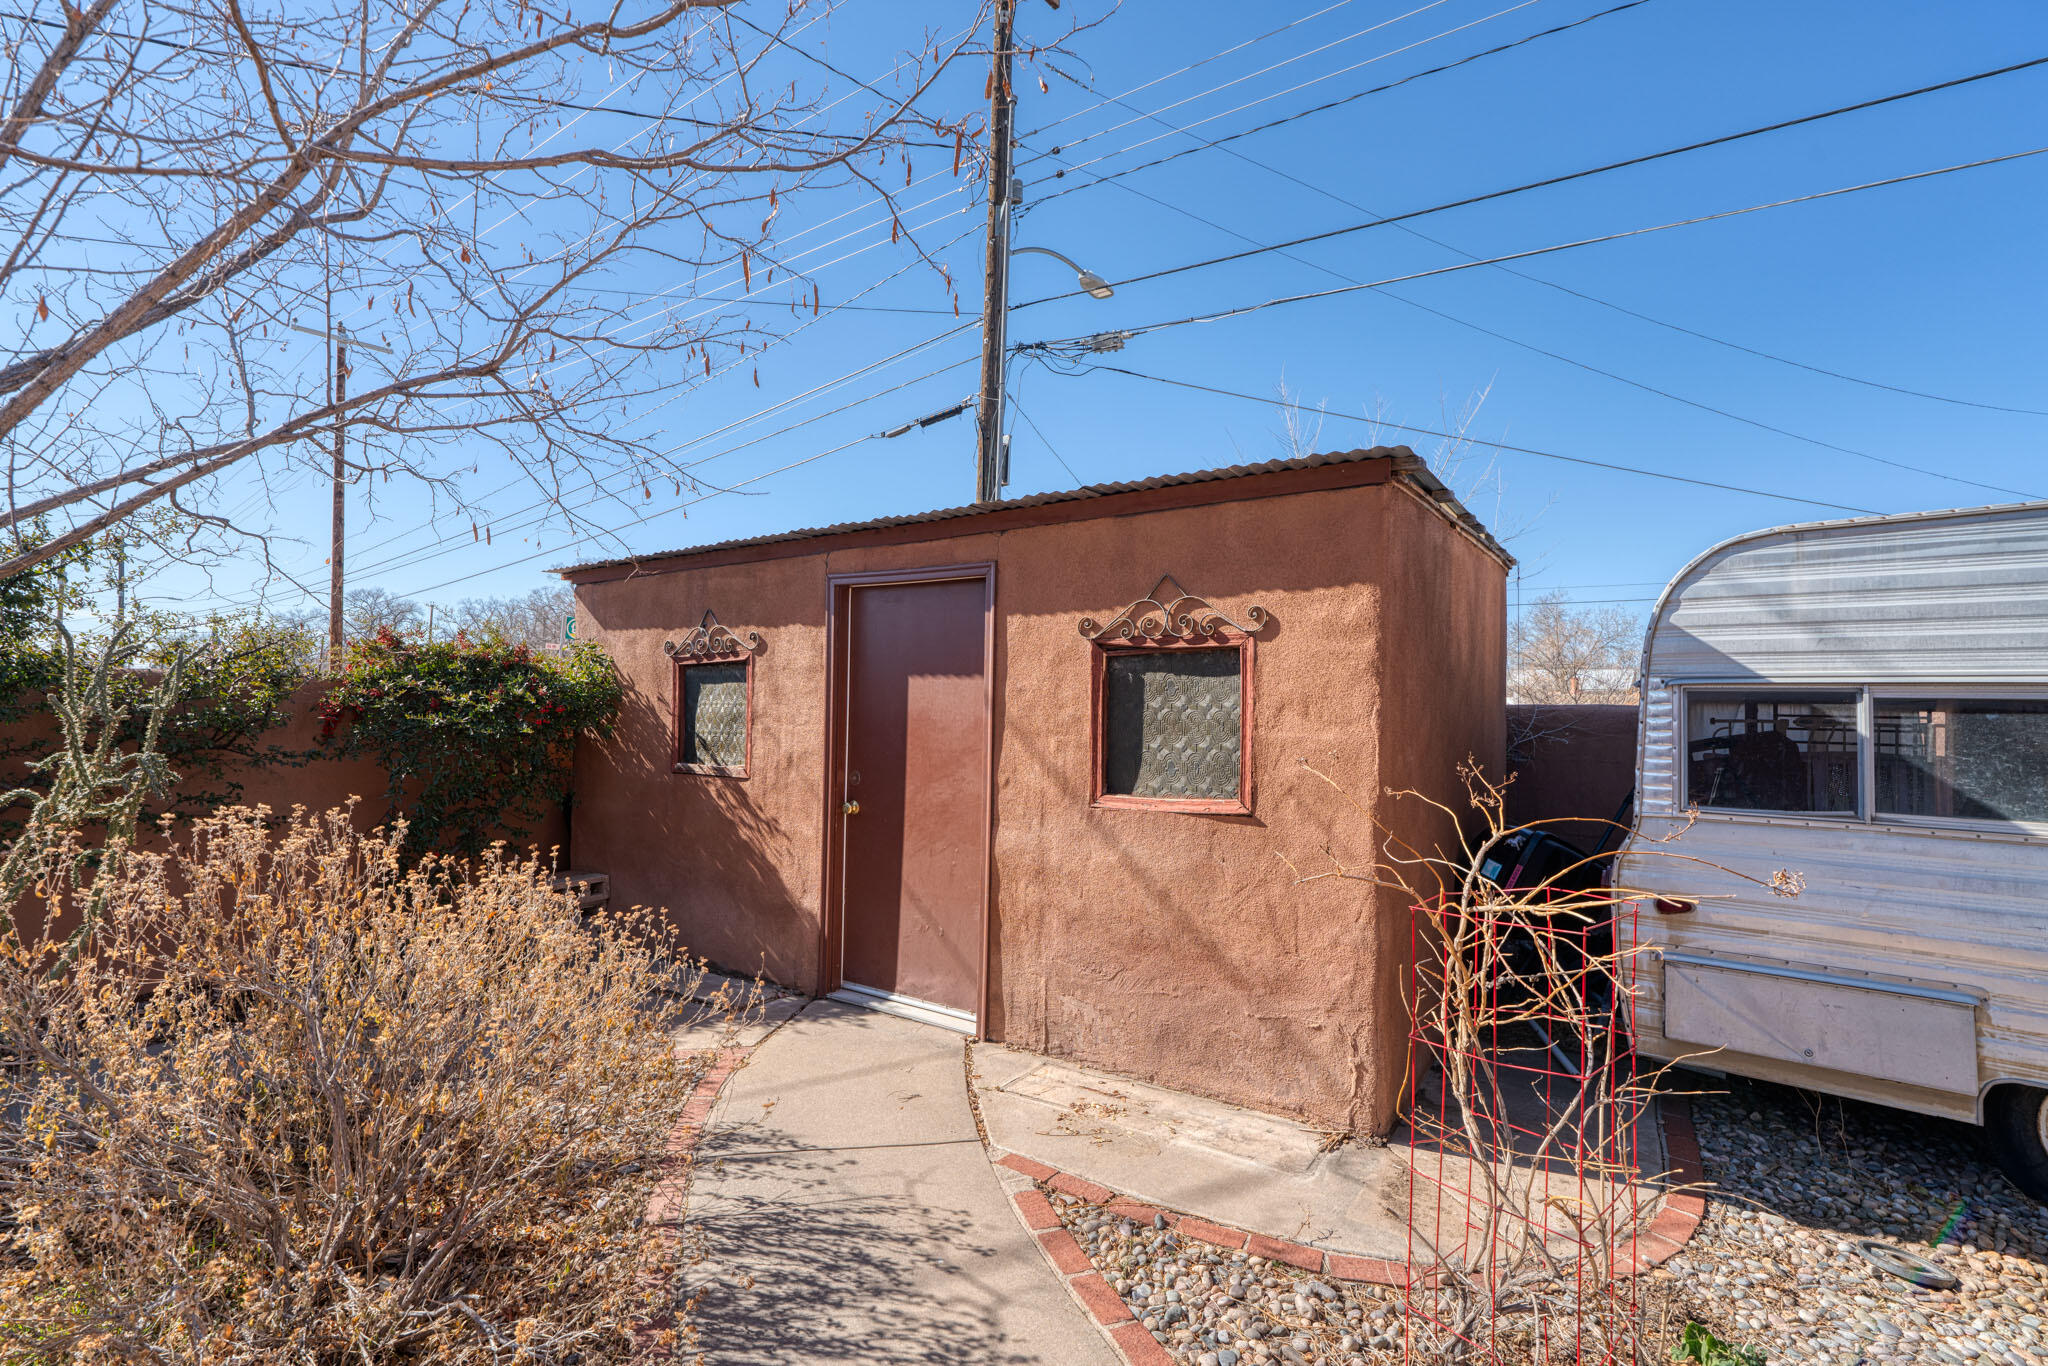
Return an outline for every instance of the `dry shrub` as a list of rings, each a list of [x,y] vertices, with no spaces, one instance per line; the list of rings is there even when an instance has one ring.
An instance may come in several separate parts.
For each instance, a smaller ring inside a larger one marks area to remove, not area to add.
[[[703,1057],[680,1055],[671,1040],[696,972],[644,916],[583,919],[538,863],[494,852],[472,867],[433,860],[405,867],[398,833],[357,834],[344,811],[294,815],[279,834],[265,828],[266,812],[238,808],[205,820],[168,856],[135,855],[101,878],[102,918],[94,951],[66,978],[47,975],[51,945],[15,947],[0,965],[0,1036],[9,1051],[0,1165],[14,1241],[0,1275],[0,1360],[106,1362],[610,1361],[631,1354],[633,1330],[663,1307],[665,1245],[639,1228],[648,1193]]]

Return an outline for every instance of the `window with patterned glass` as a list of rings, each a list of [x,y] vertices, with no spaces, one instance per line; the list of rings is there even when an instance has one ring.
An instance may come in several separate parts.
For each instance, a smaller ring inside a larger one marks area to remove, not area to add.
[[[748,760],[751,661],[679,664],[676,771],[744,776]]]
[[[1858,811],[1859,749],[1856,693],[1688,693],[1686,725],[1688,799],[1699,807],[1854,815]]]
[[[1974,698],[1875,699],[1873,703],[1877,812],[1882,815],[2039,823],[2048,823],[2048,700],[2013,700]]]
[[[1247,717],[1245,651],[1235,644],[1212,648],[1107,649],[1101,662],[1099,736],[1099,799],[1181,804],[1188,809],[1245,809]]]

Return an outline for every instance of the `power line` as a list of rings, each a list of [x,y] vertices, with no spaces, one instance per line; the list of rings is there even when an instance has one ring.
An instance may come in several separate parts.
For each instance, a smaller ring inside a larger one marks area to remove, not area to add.
[[[1503,273],[1662,328],[1759,358],[1828,377],[1882,391],[1970,408],[2027,415],[2048,416],[2048,411],[1983,402],[1923,391],[1857,376],[1781,356],[1656,317],[1543,277],[1515,269],[1503,264],[1494,267]],[[1271,163],[1247,155],[1227,145],[1236,135],[1220,139],[1205,139],[1188,128],[1171,123],[1157,114],[1139,110],[1116,97],[1109,101],[1137,113],[1161,126],[1195,140],[1204,148],[1218,150],[1238,161],[1297,185],[1334,202],[1364,213],[1377,215],[1377,211],[1330,189],[1326,185],[1292,174]],[[1196,213],[1182,205],[1147,193],[1126,182],[1119,173],[1090,183],[1107,183],[1124,192],[1248,242],[1254,239]],[[1477,254],[1463,249],[1408,224],[1394,224],[1403,233],[1468,260],[1477,260]],[[1282,252],[1291,260],[1354,283],[1356,279],[1332,268],[1288,252]],[[1451,314],[1429,309],[1447,320],[1465,326],[1475,326]],[[1389,293],[1388,297],[1418,308],[1425,307],[1402,296]],[[1055,151],[1044,156],[1065,166]],[[1580,364],[1567,357],[1555,356],[1568,364]],[[1635,383],[1619,375],[1611,377],[1626,383]],[[1502,336],[1515,345],[1527,345]],[[1677,402],[1691,402],[1671,395]]]
[[[971,404],[971,399],[914,421],[897,432],[882,431],[855,438],[838,446],[797,460],[680,504],[654,511],[625,524],[629,527],[641,525],[660,517],[825,458],[869,441],[888,438],[902,430],[932,425],[965,411]],[[512,561],[451,579],[413,591],[425,594],[559,552],[561,547],[544,549]]]
[[[1390,290],[1382,290],[1384,297],[1518,347],[1669,400],[1795,440],[1922,475],[2023,498],[2033,498],[2030,493],[1900,461],[1799,433],[1671,392],[1493,330]],[[1117,187],[1194,221],[1247,241],[1252,239],[1174,202],[1166,201],[1119,181]],[[1354,285],[1364,285],[1356,277],[1285,250],[1283,257]],[[1408,225],[1398,225],[1400,230],[1442,247],[1477,264],[1478,257],[1431,238]],[[1226,155],[1245,160],[1236,150],[1225,148]],[[1503,270],[1527,279],[1537,279],[1501,266]],[[1323,193],[1321,187],[1305,182],[1297,182]],[[1297,178],[1267,166],[1291,181]]]
[[[905,358],[972,327],[974,323],[964,323],[896,353],[860,367],[764,408],[688,439],[657,454],[656,458],[664,458],[828,391],[842,383]],[[781,435],[923,381],[969,362],[963,359],[912,379],[868,394],[843,405],[675,468],[678,474]],[[413,548],[362,566],[357,572],[360,576],[385,575],[438,557],[460,547],[459,532],[452,532]],[[558,500],[545,498],[501,515],[506,519],[519,518],[542,507],[559,506]],[[587,508],[605,500],[606,494],[572,505],[571,511]],[[416,533],[417,527],[375,544],[386,545]],[[508,531],[520,530],[538,523],[509,526]],[[255,597],[231,605],[249,605]],[[498,519],[488,519],[488,525],[495,529]]]
[[[1919,181],[1943,175],[2021,160],[2048,152],[2048,145],[1987,158],[1674,221],[1419,271],[1375,281],[1286,296],[1234,308],[1120,330],[1126,338],[1175,326],[1218,321],[1281,305],[1333,297],[1431,277],[1645,235],[1863,191]],[[1138,279],[1152,279],[1216,263],[1203,262],[1160,271]],[[1295,243],[1282,243],[1220,259],[1228,260],[1282,249]],[[1021,308],[1073,296],[1071,292],[1016,305]],[[1034,344],[1043,347],[1082,342],[1087,338],[1073,338],[1058,342]]]
[[[1211,146],[1236,141],[1305,118],[1353,103],[1371,96],[1389,91],[1419,80],[1456,69],[1479,61],[1595,22],[1601,19],[1647,4],[1651,0],[1628,0],[1622,3],[1571,22],[1555,26],[1503,44],[1348,95],[1227,135],[1212,142]],[[1097,177],[1083,184],[1069,187],[1046,196],[1039,202],[1049,202],[1066,194],[1089,188],[1104,181],[1131,174],[1167,163],[1202,149],[1192,148],[1178,151],[1132,167]],[[1297,86],[1288,91],[1283,91],[1197,122],[1210,122],[1305,87]],[[1082,166],[1091,165],[1146,145],[1157,138],[1142,141],[1093,159]],[[1440,37],[1461,31],[1467,25],[1436,36]],[[1411,45],[1386,56],[1409,50],[1418,45]],[[1055,153],[1062,149],[1055,147]]]
[[[1171,109],[1203,99],[1360,38],[1441,6],[1448,0],[1430,0],[1416,8],[1360,30],[1168,103],[1164,108]],[[1224,117],[1335,78],[1374,63],[1439,40],[1539,2],[1536,0],[1518,0],[1507,8],[1351,64],[1249,101],[1210,118]],[[1136,120],[1126,120],[1062,144],[1053,151],[1069,150],[1120,130]],[[1133,150],[1130,145],[1094,158],[1099,160]]]
[[[973,324],[963,324],[924,341],[816,386],[799,394],[681,442],[657,454],[654,458],[663,459],[825,392],[842,383],[905,358],[961,332]],[[843,405],[722,450],[710,456],[673,467],[678,476],[709,462],[930,378],[967,362],[958,360],[935,371],[872,393]],[[453,533],[363,568],[362,573],[382,573],[406,567],[445,552],[444,547],[459,545],[459,533]],[[502,515],[507,519],[521,517],[540,508],[562,508],[558,499],[544,498]],[[578,509],[593,506],[605,497],[601,495],[572,506]],[[495,529],[495,519],[488,523]]]
[[[656,458],[660,459],[728,431],[804,401],[839,384],[911,354],[937,341],[973,326],[973,322],[966,322],[893,355],[856,369],[810,389],[702,434],[664,452]],[[733,360],[715,372],[713,378],[728,374],[744,365],[752,358],[758,365],[758,357],[766,351],[786,343],[835,313],[853,306],[851,301],[861,298],[899,277],[915,266],[916,262],[911,261],[852,294],[848,302],[835,304],[819,315],[805,321],[792,331],[769,339],[751,358],[744,355]],[[430,523],[396,532],[370,544],[365,550],[375,550],[415,535],[422,530],[432,531]],[[679,388],[660,404],[635,416],[642,421],[699,387],[708,380]],[[878,242],[836,258],[811,272],[813,280],[824,271],[872,248]],[[516,478],[482,496],[487,500],[519,484],[522,480]],[[512,517],[520,516],[537,507],[545,505],[548,500],[544,499],[539,502],[526,505],[505,515]],[[944,251],[968,234],[962,233],[938,249]],[[408,551],[369,567],[374,569],[412,552]],[[805,251],[805,256],[832,244],[828,243]],[[424,549],[441,543],[433,540]]]
[[[1061,466],[1078,487],[1084,482],[1042,431],[1027,411],[1022,409],[1020,405],[1013,405],[1017,413],[1038,437],[1047,450]]]
[[[1153,272],[1113,282],[1121,287],[1325,240],[1600,175],[1881,106],[2048,64],[2048,57],[2041,57],[1925,86],[1595,166],[1394,215],[1385,216],[1276,243]],[[1020,304],[1019,308],[1079,294],[1075,290]],[[1964,169],[1984,162],[1950,169]]]
[[[1412,299],[1387,292],[1385,297],[1525,350],[1681,404],[1784,437],[1898,469],[2028,500],[2037,499],[2037,494],[1916,465],[1813,437],[1683,396],[1487,328]]]
[[[715,121],[688,118],[669,113],[655,114],[603,104],[584,104],[566,100],[530,98],[530,102],[541,106],[590,113],[605,113],[659,122],[675,122],[710,127],[723,126]],[[243,54],[202,46],[198,44],[138,34],[99,30],[94,36],[233,61],[241,60]],[[328,77],[347,73],[343,70],[273,55],[266,59],[268,65],[307,72]],[[64,22],[0,11],[0,18],[62,31],[69,31]],[[750,27],[806,56],[810,54],[742,19]],[[874,87],[857,82],[872,91]]]
[[[970,358],[952,362],[914,378],[866,395],[835,408],[728,447],[680,466],[678,472],[687,472],[717,459],[748,449],[805,426],[930,379],[970,363]],[[362,574],[386,574],[418,565],[462,548],[458,533],[441,538],[425,547],[364,568]],[[554,500],[543,500],[511,513],[509,517],[517,517],[540,508],[548,508],[540,517],[507,528],[508,533],[544,525],[557,513],[573,514],[619,496],[601,492],[576,504],[563,504]],[[902,433],[883,432],[881,436],[898,435]]]
[[[1726,492],[1731,492],[1863,515],[1878,515],[1874,510],[1674,474],[1481,439],[1462,433],[1448,432],[1351,414],[1310,408],[1300,404],[1132,370],[1105,364],[1090,364],[1085,370],[1109,372],[1180,388],[1330,417],[1488,447],[1496,450]]]
[[[1925,391],[1841,372],[1769,352],[1649,315],[1597,296],[1591,295],[1557,282],[1500,265],[1504,272],[1659,327],[1759,358],[1853,384],[1901,395],[1958,406],[2010,414],[2048,417],[2048,411],[1979,401]],[[1439,243],[1460,255],[1470,257],[1471,253]]]
[[[1124,91],[1121,95],[1098,100],[1096,104],[1069,113],[1019,136],[1021,141],[1027,141],[1053,128],[1089,113],[1105,104],[1118,102],[1122,99],[1246,49],[1345,6],[1353,0],[1336,0],[1336,2],[1263,33]]]

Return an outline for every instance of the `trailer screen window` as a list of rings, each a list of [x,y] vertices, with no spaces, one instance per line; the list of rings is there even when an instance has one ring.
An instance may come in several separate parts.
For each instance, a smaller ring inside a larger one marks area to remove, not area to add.
[[[1847,693],[1773,694],[1689,694],[1687,712],[1687,789],[1689,801],[1701,807],[1853,815],[1858,809],[1858,756],[1857,697]]]
[[[1880,815],[2048,823],[2048,700],[1944,699],[1880,699],[1873,703],[1873,719],[1876,748],[1876,808]]]

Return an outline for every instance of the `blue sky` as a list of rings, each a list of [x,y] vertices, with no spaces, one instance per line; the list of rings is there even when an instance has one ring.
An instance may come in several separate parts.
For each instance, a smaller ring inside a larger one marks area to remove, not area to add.
[[[1199,384],[1328,406],[1319,448],[1369,444],[1366,416],[1437,429],[1483,392],[1470,436],[1754,490],[1725,492],[1471,447],[1453,480],[1522,561],[1521,595],[1564,587],[1575,600],[1645,610],[1664,579],[1712,542],[1746,529],[1839,514],[1761,492],[1887,512],[2047,497],[2048,266],[2041,249],[2047,156],[1544,256],[1514,268],[1650,318],[1840,374],[2025,414],[1896,393],[1740,352],[1488,267],[1140,335],[1109,363]],[[1075,44],[1089,87],[1021,80],[1027,208],[1015,241],[1061,250],[1115,281],[2048,54],[2048,9],[2036,3],[1722,3],[1662,0],[1284,126],[1056,198],[1054,191],[1193,145],[1127,105],[1213,138],[1609,8],[1599,0],[1352,0],[1193,70],[1181,69],[1324,7],[1129,3]],[[443,602],[540,586],[546,565],[963,503],[972,497],[972,417],[783,467],[968,397],[974,365],[904,384],[978,349],[971,330],[718,438],[703,435],[936,335],[956,323],[939,277],[879,226],[812,256],[822,296],[828,306],[855,296],[871,310],[836,313],[762,357],[758,389],[744,368],[648,419],[700,478],[736,492],[628,499],[615,540],[577,540],[518,527],[523,489],[496,498],[509,527],[484,548],[395,488],[352,505],[354,582]],[[2048,66],[1802,128],[1421,219],[1412,226],[1463,253],[1494,256],[2048,145]],[[1267,458],[1284,453],[1279,409],[1105,373],[1071,376],[1013,361],[1012,494]],[[1454,251],[1388,227],[1120,288],[1112,300],[1064,299],[1015,313],[1016,343],[1129,327],[1451,264]],[[876,72],[950,6],[894,3],[850,11],[810,34],[842,69]],[[963,308],[979,301],[981,202],[959,189],[907,218],[959,281]],[[306,482],[277,506],[278,529],[307,538],[303,573],[323,583],[325,491]],[[1069,290],[1073,278],[1051,259],[1026,255],[1015,265],[1016,302]],[[792,204],[790,232],[854,206]],[[1024,31],[1050,32],[1062,15],[1024,0]],[[873,217],[858,213],[790,245],[799,252]],[[772,430],[872,394],[870,401],[776,437]],[[1378,436],[1433,455],[1437,439],[1385,429]],[[947,90],[958,110],[978,104],[979,75]],[[955,186],[942,173],[910,193],[912,203]],[[485,464],[471,485],[483,493],[507,478]]]

